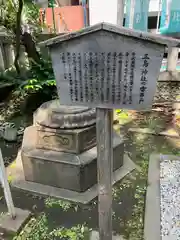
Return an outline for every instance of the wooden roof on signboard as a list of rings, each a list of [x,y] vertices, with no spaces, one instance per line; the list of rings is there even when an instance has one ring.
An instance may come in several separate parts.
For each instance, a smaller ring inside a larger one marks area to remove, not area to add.
[[[55,47],[58,43],[62,43],[62,42],[81,37],[82,36],[92,33],[102,30],[117,34],[119,35],[137,39],[152,42],[160,45],[164,45],[174,47],[180,47],[180,40],[169,37],[166,37],[155,34],[138,31],[135,30],[122,27],[118,27],[117,25],[113,25],[108,23],[100,23],[86,28],[84,28],[78,31],[69,33],[62,36],[58,36],[40,43],[40,45],[42,45],[52,48],[50,47]]]

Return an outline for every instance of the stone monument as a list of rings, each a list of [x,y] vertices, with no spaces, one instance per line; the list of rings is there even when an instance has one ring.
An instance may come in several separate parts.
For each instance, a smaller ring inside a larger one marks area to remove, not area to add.
[[[70,106],[60,105],[59,99],[42,104],[40,107],[34,114],[34,121],[33,126],[28,127],[25,131],[24,136],[21,155],[25,179],[28,182],[32,182],[59,188],[70,190],[77,192],[84,192],[97,183],[97,159],[96,136],[96,110],[91,108],[86,107]],[[114,171],[120,168],[123,164],[124,145],[122,139],[114,132],[113,145],[114,152],[113,167]]]

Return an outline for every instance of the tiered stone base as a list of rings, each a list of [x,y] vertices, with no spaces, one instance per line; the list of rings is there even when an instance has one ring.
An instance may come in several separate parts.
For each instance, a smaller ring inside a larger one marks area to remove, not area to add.
[[[45,103],[38,109],[34,115],[34,125],[27,128],[24,133],[21,156],[25,180],[29,182],[32,182],[58,188],[79,192],[84,192],[97,183],[97,158],[96,135],[96,115],[95,110],[81,107],[71,107],[61,106],[58,101],[51,101],[46,103]],[[118,169],[123,165],[124,145],[122,139],[114,133],[113,144],[113,151],[114,155],[113,160],[113,169],[114,171]]]
[[[24,136],[23,146],[22,151],[22,160],[25,177],[26,180],[52,186],[71,190],[79,192],[85,191],[92,186],[97,183],[97,147],[94,147],[88,150],[78,154],[74,154],[66,152],[62,152],[51,150],[46,150],[38,148],[35,146],[30,145],[30,139],[36,139],[38,132],[36,127],[33,126],[26,129]],[[118,170],[123,164],[124,145],[122,141],[118,136],[114,135],[113,145],[114,153],[113,170]]]

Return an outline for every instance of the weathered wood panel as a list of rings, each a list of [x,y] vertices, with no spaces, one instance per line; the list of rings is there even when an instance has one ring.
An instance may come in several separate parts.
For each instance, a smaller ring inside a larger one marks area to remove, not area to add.
[[[156,84],[160,70],[162,60],[164,51],[164,47],[154,43],[127,37],[105,31],[100,31],[87,35],[85,35],[80,38],[76,38],[66,42],[62,42],[59,47],[51,49],[52,58],[59,96],[62,104],[73,105],[85,105],[94,107],[138,109],[139,110],[151,107],[156,88]]]

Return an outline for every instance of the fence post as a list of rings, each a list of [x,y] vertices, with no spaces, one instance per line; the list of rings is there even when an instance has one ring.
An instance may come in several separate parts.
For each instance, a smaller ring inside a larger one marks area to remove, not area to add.
[[[0,150],[0,178],[1,178],[0,180],[2,184],[4,191],[4,193],[8,209],[8,211],[12,218],[14,219],[16,218],[16,214],[14,204],[13,202],[11,193],[7,177],[5,168],[3,159],[1,149]]]
[[[5,55],[6,63],[6,68],[7,68],[11,67],[14,63],[15,56],[14,52],[14,48],[12,44],[9,43],[8,45],[8,43],[4,45],[4,50],[6,57]]]
[[[3,54],[3,46],[0,42],[0,71],[4,71],[5,69],[4,59]]]
[[[167,71],[172,72],[176,71],[177,64],[178,60],[178,57],[179,49],[174,47],[169,47],[168,50],[167,66]]]

